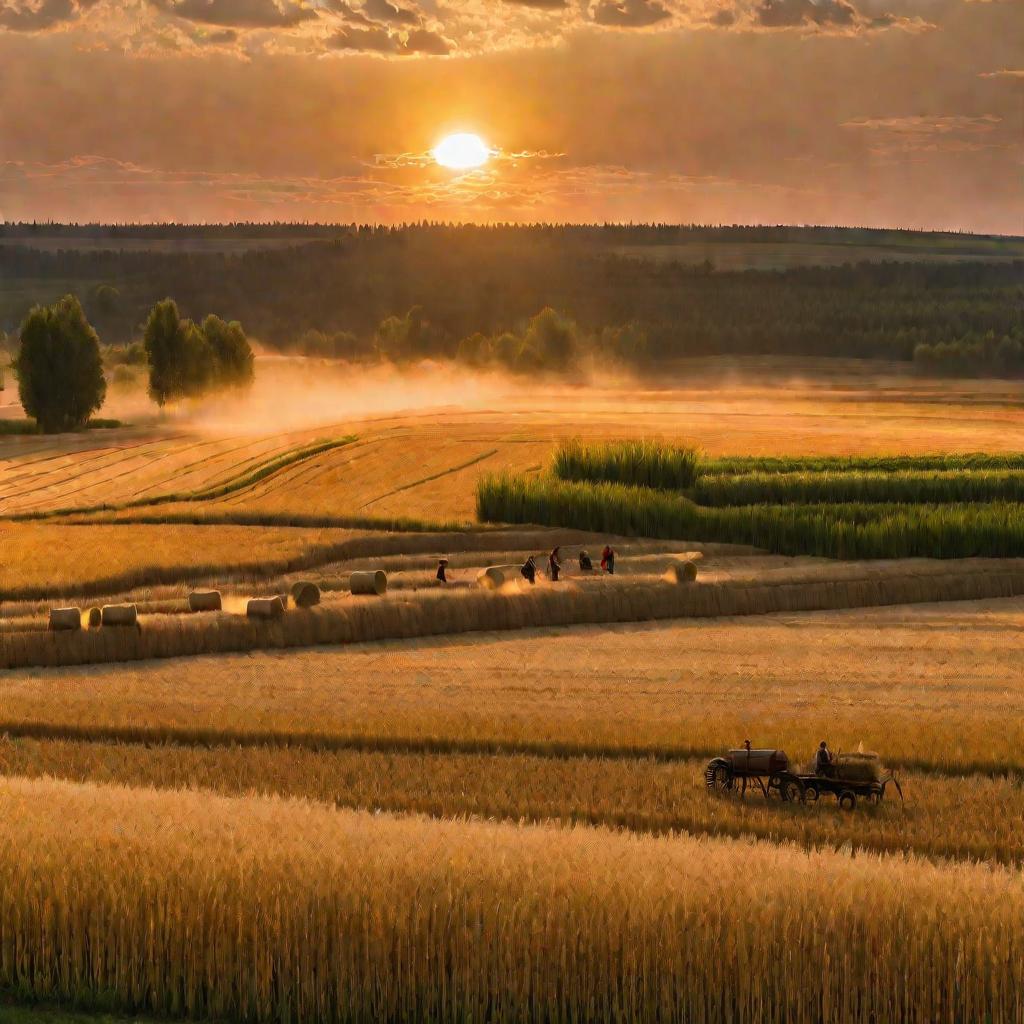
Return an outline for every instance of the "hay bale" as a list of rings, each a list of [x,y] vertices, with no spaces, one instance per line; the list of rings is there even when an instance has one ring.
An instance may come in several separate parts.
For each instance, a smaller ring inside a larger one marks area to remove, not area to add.
[[[671,565],[662,578],[670,583],[679,584],[691,582],[695,581],[697,577],[697,567],[694,561],[690,560],[678,562]]]
[[[387,587],[387,574],[382,570],[374,571],[357,571],[352,573],[350,577],[350,592],[355,595],[373,595],[380,596],[386,593]]]
[[[98,629],[102,624],[102,613],[99,607],[94,606],[89,609],[87,613],[87,617],[88,627],[91,629]]]
[[[299,608],[308,608],[320,604],[321,594],[319,587],[311,581],[298,581],[291,587],[291,595],[294,605]]]
[[[495,590],[500,588],[507,583],[522,578],[520,565],[507,564],[491,566],[484,569],[477,575],[476,583],[480,588]]]
[[[210,612],[222,610],[222,597],[220,592],[216,590],[209,591],[196,591],[189,594],[188,599],[188,607],[191,612]]]
[[[874,753],[845,753],[837,755],[834,760],[834,768],[835,776],[839,779],[854,782],[880,782],[883,776],[883,769],[879,756]]]
[[[50,608],[49,616],[48,629],[52,631],[77,630],[81,628],[81,621],[82,617],[80,609],[76,607]]]
[[[103,627],[128,627],[137,625],[137,606],[133,604],[119,604],[117,605],[103,605],[101,611],[101,622]]]
[[[246,611],[247,616],[251,618],[268,619],[277,619],[283,617],[285,610],[285,604],[281,595],[268,598],[252,598],[247,602]]]

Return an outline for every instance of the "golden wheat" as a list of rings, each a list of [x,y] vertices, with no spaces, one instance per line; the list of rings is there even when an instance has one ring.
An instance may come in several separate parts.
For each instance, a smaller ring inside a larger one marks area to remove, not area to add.
[[[362,1019],[485,1020],[558,1019],[813,1022],[869,1018],[906,1021],[1016,1019],[1024,1009],[1019,967],[1024,951],[1024,886],[1019,872],[970,865],[942,866],[913,858],[813,852],[746,842],[618,835],[599,830],[397,819],[262,798],[240,799],[17,779],[0,781],[0,817],[20,822],[0,847],[0,884],[7,896],[0,920],[0,983],[32,997],[85,997],[114,1006],[172,1014],[306,1022]]]
[[[727,621],[678,621],[662,625],[593,627],[566,632],[527,631],[278,653],[225,656],[93,668],[83,673],[49,670],[0,676],[0,730],[89,737],[254,742],[266,740],[336,747],[348,745],[470,751],[503,748],[568,753],[636,752],[707,756],[746,738],[803,757],[824,737],[840,749],[875,748],[892,764],[955,771],[1024,769],[1024,722],[1019,714],[1023,674],[1016,641],[1024,622],[1024,603],[1015,600],[980,607],[930,606]],[[248,628],[245,620],[218,616],[219,628]],[[296,616],[315,619],[320,608]]]
[[[851,847],[882,852],[912,851],[926,856],[1024,863],[1024,837],[1018,824],[1024,817],[1024,792],[1018,782],[977,776],[951,778],[917,773],[902,777],[909,803],[904,805],[891,785],[883,805],[863,808],[856,814],[840,813],[834,800],[823,796],[817,805],[797,806],[757,796],[720,798],[708,793],[702,776],[706,761],[694,759],[670,762],[631,758],[560,758],[359,751],[321,752],[292,747],[213,748],[52,740],[9,739],[0,743],[0,775],[46,776],[81,782],[116,783],[137,787],[204,789],[229,794],[263,794],[305,798],[351,808],[421,813],[439,817],[473,816],[518,821],[558,820],[650,832],[676,831],[796,842],[804,846]]]

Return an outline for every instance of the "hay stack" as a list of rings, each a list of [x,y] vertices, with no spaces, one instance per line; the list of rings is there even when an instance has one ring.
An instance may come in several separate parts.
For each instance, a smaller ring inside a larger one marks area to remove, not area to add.
[[[672,564],[662,578],[669,583],[681,584],[695,581],[697,578],[697,565],[692,559]]]
[[[510,564],[490,566],[484,569],[477,575],[477,583],[481,588],[493,590],[500,589],[504,584],[521,578],[521,566]]]
[[[103,627],[128,627],[137,625],[137,606],[133,604],[119,604],[117,605],[104,605],[101,610],[101,621]]]
[[[209,591],[198,591],[190,593],[188,597],[188,607],[191,612],[210,612],[222,610],[222,597],[220,592],[215,590]]]
[[[321,594],[319,587],[311,581],[298,581],[291,587],[291,595],[293,602],[297,608],[309,608],[320,604]]]
[[[100,608],[95,606],[88,609],[87,616],[88,627],[91,629],[98,629],[102,624],[102,613]]]
[[[854,782],[880,782],[883,775],[883,769],[879,756],[874,753],[844,753],[837,756],[834,763],[835,774],[837,778]]]
[[[353,572],[350,577],[350,592],[354,595],[371,595],[382,596],[387,591],[387,574],[382,570],[362,571]]]
[[[50,608],[49,616],[48,629],[52,631],[77,630],[81,628],[81,610],[76,607]]]
[[[246,609],[247,616],[251,618],[268,619],[278,619],[283,617],[285,610],[285,604],[281,596],[279,595],[269,598],[253,598],[248,601]]]

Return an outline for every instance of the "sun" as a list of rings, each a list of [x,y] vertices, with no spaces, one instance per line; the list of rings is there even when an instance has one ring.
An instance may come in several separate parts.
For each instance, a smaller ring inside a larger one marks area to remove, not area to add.
[[[440,166],[455,170],[465,170],[479,167],[486,163],[491,155],[491,150],[478,135],[471,133],[456,133],[447,136],[440,141],[431,152],[433,157]]]

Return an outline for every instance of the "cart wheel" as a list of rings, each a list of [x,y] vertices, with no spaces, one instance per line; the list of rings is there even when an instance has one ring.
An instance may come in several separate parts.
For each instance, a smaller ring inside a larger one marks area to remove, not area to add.
[[[716,792],[727,792],[732,790],[734,785],[734,779],[731,771],[728,766],[724,765],[716,765],[710,768],[707,773],[707,780],[708,788]]]
[[[783,779],[780,775],[777,774],[769,776],[768,789],[778,789],[781,791],[783,783]]]
[[[857,802],[856,794],[848,790],[840,793],[838,797],[839,807],[843,810],[852,811],[856,808]]]
[[[797,779],[789,778],[780,781],[779,789],[782,800],[786,802],[797,803],[803,802],[805,795],[805,791],[801,782]]]
[[[804,787],[804,801],[812,803],[818,800],[820,794],[817,785],[812,783]]]

